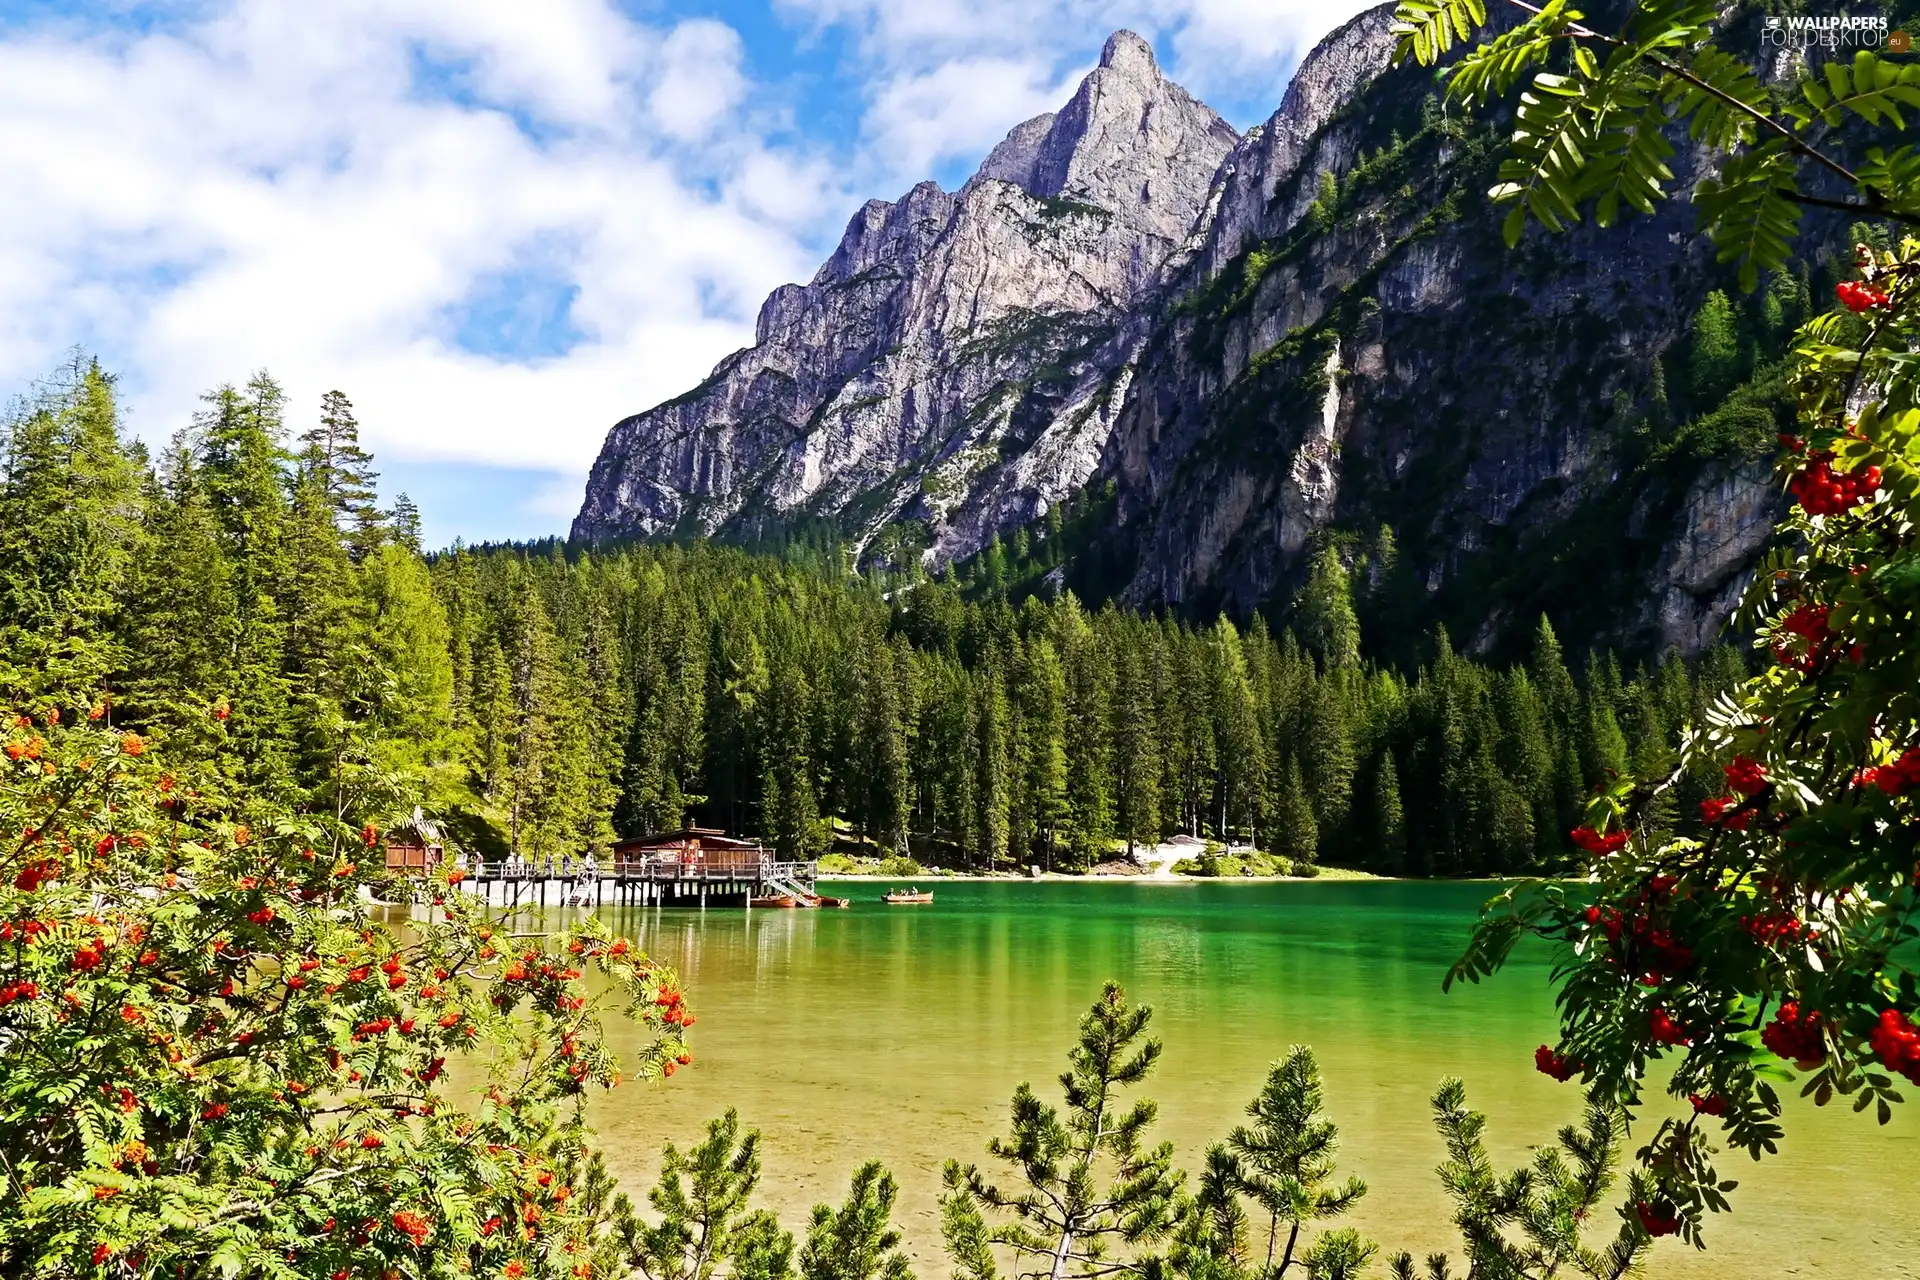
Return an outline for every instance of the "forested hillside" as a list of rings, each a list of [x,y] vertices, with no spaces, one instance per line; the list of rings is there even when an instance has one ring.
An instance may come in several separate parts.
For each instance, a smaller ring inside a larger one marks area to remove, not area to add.
[[[55,688],[97,689],[100,715],[165,740],[174,758],[214,765],[235,792],[324,807],[361,775],[412,788],[471,845],[487,852],[572,853],[689,820],[765,835],[784,851],[817,853],[853,842],[951,865],[1080,867],[1181,831],[1314,860],[1414,874],[1477,874],[1556,865],[1590,787],[1624,768],[1652,769],[1672,751],[1679,725],[1741,671],[1733,650],[1626,674],[1611,655],[1564,655],[1543,618],[1528,662],[1498,671],[1456,655],[1443,632],[1426,637],[1427,663],[1407,672],[1372,665],[1361,651],[1351,579],[1338,554],[1323,552],[1293,611],[1300,634],[1084,607],[1070,594],[1010,602],[1001,580],[893,582],[852,572],[836,550],[764,555],[704,544],[573,550],[558,543],[422,553],[410,509],[379,511],[348,399],[332,392],[314,414],[291,407],[267,375],[208,394],[202,413],[153,461],[120,436],[111,378],[79,361],[9,417],[0,501],[0,679],[26,705]],[[1705,777],[1674,809],[1689,816],[1715,782]]]

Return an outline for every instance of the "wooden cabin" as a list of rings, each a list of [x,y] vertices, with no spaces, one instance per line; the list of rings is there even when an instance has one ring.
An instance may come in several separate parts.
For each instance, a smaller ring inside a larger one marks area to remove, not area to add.
[[[718,829],[691,827],[616,841],[612,847],[614,875],[701,879],[757,876],[765,854],[760,843],[731,837]]]
[[[444,848],[437,825],[428,820],[417,808],[410,822],[390,830],[384,838],[385,866],[391,872],[424,875],[438,867],[444,858]]]

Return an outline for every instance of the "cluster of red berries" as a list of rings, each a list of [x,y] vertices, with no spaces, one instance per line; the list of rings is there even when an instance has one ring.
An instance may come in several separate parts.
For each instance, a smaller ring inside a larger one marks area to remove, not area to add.
[[[1857,314],[1889,306],[1891,301],[1890,294],[1859,281],[1845,281],[1836,285],[1836,297],[1847,309]]]
[[[1689,1094],[1689,1101],[1695,1113],[1716,1117],[1724,1115],[1728,1109],[1728,1100],[1719,1094],[1703,1096],[1696,1094]]]
[[[4,1007],[19,1000],[32,1001],[40,996],[40,989],[37,984],[31,981],[24,980],[15,982],[0,988],[0,1007]]]
[[[1735,831],[1746,831],[1754,815],[1752,811],[1741,807],[1741,800],[1736,797],[1713,797],[1701,802],[1699,808],[1703,822],[1709,826],[1716,826]]]
[[[413,1246],[417,1248],[423,1245],[432,1230],[431,1222],[422,1215],[411,1211],[403,1210],[393,1214],[392,1223],[395,1230],[409,1237]]]
[[[1853,780],[1855,787],[1874,786],[1889,796],[1895,796],[1920,785],[1920,748],[1908,748],[1893,762],[1887,765],[1868,767],[1857,772]]]
[[[1804,922],[1791,913],[1782,912],[1760,916],[1741,915],[1739,924],[1757,941],[1763,944],[1779,942],[1791,944],[1811,938],[1817,930],[1811,922]]]
[[[663,1009],[662,1020],[669,1025],[690,1026],[696,1021],[695,1017],[685,1009],[682,993],[672,989],[662,990],[655,1000],[655,1004]]]
[[[1621,831],[1603,834],[1584,824],[1569,831],[1569,838],[1576,847],[1597,856],[1608,856],[1625,847],[1629,839],[1628,833]]]
[[[43,883],[59,878],[59,864],[57,860],[43,859],[28,864],[16,875],[14,883],[17,890],[28,893],[35,892]]]
[[[1649,1035],[1656,1044],[1674,1046],[1688,1045],[1692,1042],[1682,1026],[1662,1007],[1655,1007],[1649,1016]]]
[[[1795,474],[1789,485],[1790,491],[1809,516],[1828,516],[1841,514],[1871,499],[1880,487],[1882,475],[1879,467],[1871,465],[1854,472],[1835,473],[1832,468],[1832,454],[1826,450],[1809,455],[1808,465]]]
[[[28,739],[10,741],[5,746],[4,751],[9,760],[16,762],[29,762],[38,760],[45,750],[47,745],[44,739],[36,735]]]
[[[70,966],[73,970],[83,972],[97,967],[104,961],[105,942],[97,940],[76,950],[70,962]]]
[[[1643,1228],[1649,1236],[1657,1237],[1676,1234],[1681,1227],[1681,1219],[1673,1206],[1666,1203],[1656,1204],[1641,1200],[1637,1205],[1637,1215]]]
[[[1763,790],[1767,783],[1765,772],[1759,763],[1746,756],[1736,756],[1734,760],[1723,769],[1731,790],[1743,795],[1751,796]]]
[[[12,942],[18,939],[30,944],[37,938],[51,933],[54,926],[52,921],[33,919],[18,922],[10,921],[0,922],[0,941]]]
[[[1660,970],[1670,973],[1682,972],[1692,966],[1694,954],[1691,948],[1675,939],[1669,931],[1656,929],[1647,934],[1645,944],[1652,952]]]
[[[1827,642],[1833,637],[1830,623],[1831,607],[1825,604],[1802,604],[1793,610],[1774,627],[1771,648],[1776,662],[1803,671],[1811,671],[1826,652]]]
[[[1882,1013],[1871,1034],[1871,1043],[1874,1050],[1889,1069],[1902,1075],[1915,1084],[1920,1086],[1920,1031],[1904,1013],[1888,1008]]]
[[[1535,1052],[1535,1064],[1538,1071],[1560,1082],[1566,1082],[1581,1070],[1580,1064],[1553,1050],[1549,1045],[1541,1044]]]
[[[1824,1058],[1823,1018],[1818,1011],[1809,1011],[1803,1014],[1797,1001],[1789,1001],[1781,1004],[1774,1021],[1762,1029],[1761,1042],[1780,1057],[1796,1063],[1816,1063]]]

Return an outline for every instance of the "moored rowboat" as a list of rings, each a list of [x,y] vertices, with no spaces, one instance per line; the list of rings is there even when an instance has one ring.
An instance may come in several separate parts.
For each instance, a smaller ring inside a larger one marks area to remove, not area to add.
[[[749,907],[761,908],[792,909],[797,907],[798,903],[793,896],[784,894],[775,894],[753,897],[749,899]]]

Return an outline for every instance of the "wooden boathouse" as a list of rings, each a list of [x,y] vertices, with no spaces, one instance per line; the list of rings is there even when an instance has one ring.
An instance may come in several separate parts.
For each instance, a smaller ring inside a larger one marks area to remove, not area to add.
[[[591,856],[475,862],[469,871],[473,888],[490,902],[546,905],[551,891],[557,905],[748,906],[754,899],[789,898],[798,906],[817,906],[817,862],[782,861],[760,843],[729,836],[718,829],[689,827],[615,842],[605,863]]]

